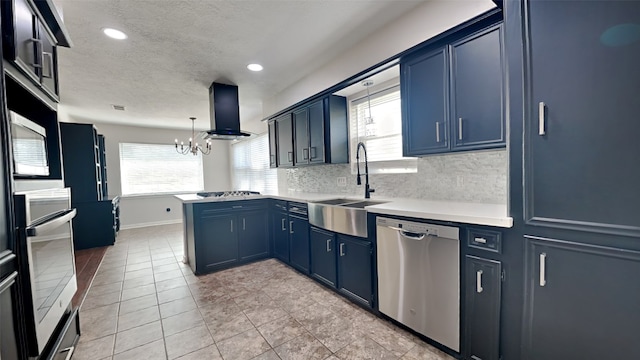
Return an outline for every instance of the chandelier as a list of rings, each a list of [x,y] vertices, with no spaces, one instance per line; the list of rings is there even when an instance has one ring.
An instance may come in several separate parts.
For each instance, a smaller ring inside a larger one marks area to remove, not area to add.
[[[184,155],[191,153],[191,154],[196,155],[200,152],[204,155],[207,155],[211,153],[211,144],[210,140],[206,140],[204,147],[196,142],[195,141],[195,128],[194,126],[196,118],[194,117],[189,117],[192,122],[192,137],[188,141],[188,146],[185,146],[184,142],[180,142],[178,145],[178,139],[175,139],[175,147],[177,152]]]

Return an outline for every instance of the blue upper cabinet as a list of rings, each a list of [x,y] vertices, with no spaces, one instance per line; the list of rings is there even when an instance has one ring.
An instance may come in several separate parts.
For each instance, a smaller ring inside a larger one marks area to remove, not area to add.
[[[503,113],[503,102],[504,94],[502,57],[501,53],[502,45],[502,27],[498,25],[455,43],[451,47],[451,107],[452,129],[452,150],[461,150],[488,148],[505,146],[505,123]]]
[[[405,156],[418,156],[434,153],[502,147],[506,147],[505,130],[505,120],[503,114],[504,82],[502,58],[502,25],[495,25],[435,50],[431,49],[424,53],[401,60],[401,93],[403,105],[403,150]]]
[[[524,170],[525,188],[525,220],[532,225],[627,235],[640,236],[640,170],[638,166],[640,123],[640,64],[640,1],[525,1],[523,9],[528,25],[525,35],[524,109],[525,123]]]
[[[403,155],[408,156],[413,156],[445,151],[449,150],[448,117],[448,63],[447,48],[444,47],[401,63],[401,89],[403,132]]]

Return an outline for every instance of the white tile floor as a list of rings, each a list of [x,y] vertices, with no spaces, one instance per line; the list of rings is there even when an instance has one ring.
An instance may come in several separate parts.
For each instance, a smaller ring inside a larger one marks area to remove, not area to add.
[[[271,259],[203,276],[197,277],[182,262],[182,228],[180,224],[121,231],[116,244],[108,250],[84,301],[80,313],[82,335],[73,360],[175,359],[223,360],[266,359],[378,359],[427,360],[453,359],[414,336],[376,317],[281,263]]]

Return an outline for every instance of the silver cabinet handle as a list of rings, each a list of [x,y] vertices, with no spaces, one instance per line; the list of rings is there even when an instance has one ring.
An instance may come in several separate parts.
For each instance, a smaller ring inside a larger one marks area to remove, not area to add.
[[[326,242],[326,250],[327,252],[331,252],[330,243],[331,243],[331,239],[327,239]]]
[[[288,152],[287,154],[288,158],[288,162],[293,162],[293,152]]]
[[[289,221],[290,230],[289,228],[290,235],[291,234],[293,234],[294,233],[293,228],[293,221]]]
[[[542,136],[546,134],[545,125],[545,112],[546,106],[544,102],[540,102],[538,112],[539,110],[539,135]]]
[[[233,232],[233,219],[231,219],[230,222],[230,231]]]
[[[244,207],[241,205],[234,205],[236,206],[232,206],[232,208],[236,209]]]
[[[437,122],[435,123],[436,127],[436,142],[440,143],[440,127],[439,122]]]
[[[540,276],[539,283],[542,288],[546,285],[546,253],[541,253],[539,257],[540,265],[540,271],[539,278]]]
[[[52,79],[53,77],[54,68],[53,55],[52,53],[42,51],[42,63],[44,64],[44,58],[47,57],[49,66],[49,72],[47,76],[44,71],[44,65],[43,66],[42,77]]]
[[[44,222],[31,226],[27,227],[25,230],[28,237],[35,237],[47,232],[60,226],[68,222],[71,226],[71,220],[77,215],[77,211],[74,207],[74,209],[65,210],[58,212],[55,216]]]
[[[340,247],[339,250],[341,258],[343,256],[345,256],[344,249],[344,245],[345,245],[344,243],[340,243]]]
[[[462,131],[463,125],[463,119],[461,116],[458,120],[459,124],[458,129],[458,136],[459,140],[463,140],[463,129]]]
[[[281,226],[282,224],[282,231],[286,231],[285,223],[286,219],[284,218],[282,218],[281,221],[282,221]]]
[[[310,154],[310,158],[311,160],[316,158],[317,156],[317,154],[316,147],[311,147],[309,148]]]
[[[484,244],[488,243],[487,242],[487,240],[485,238],[479,237],[475,237],[474,240],[474,242]]]
[[[477,293],[481,293],[483,291],[482,282],[482,278],[483,272],[482,270],[478,270],[476,273],[476,289]]]
[[[308,160],[309,158],[309,150],[308,148],[304,148],[303,151],[303,160]]]
[[[38,63],[37,60],[38,53],[41,53],[42,43],[41,39],[34,38],[27,40],[35,43],[35,50],[32,64],[31,65],[36,68],[41,68],[43,65]]]
[[[246,230],[246,223],[245,218],[241,219],[243,220],[243,231]]]

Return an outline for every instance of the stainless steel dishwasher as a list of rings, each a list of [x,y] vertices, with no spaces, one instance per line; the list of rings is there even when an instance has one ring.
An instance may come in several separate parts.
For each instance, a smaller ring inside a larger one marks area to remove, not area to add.
[[[377,233],[377,256],[379,311],[420,333],[454,350],[459,352],[460,320],[459,228],[379,217],[376,221]]]

